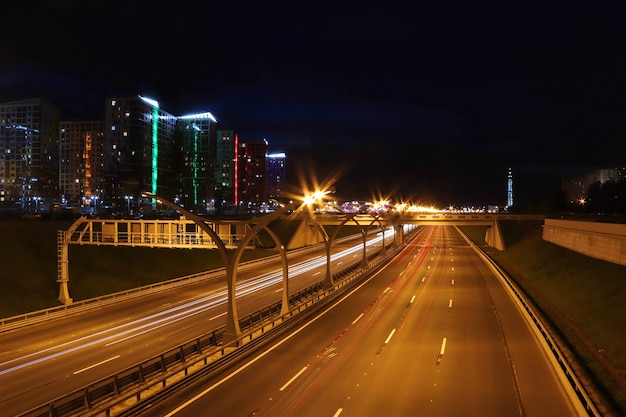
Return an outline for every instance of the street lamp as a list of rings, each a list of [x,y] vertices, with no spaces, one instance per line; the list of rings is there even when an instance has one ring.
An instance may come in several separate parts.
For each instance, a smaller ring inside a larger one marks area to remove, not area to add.
[[[330,193],[330,191],[316,191],[312,194],[305,195],[303,199],[304,205],[308,206],[323,201],[325,195]]]
[[[127,195],[126,194],[125,198],[127,201],[127,213],[130,214],[130,208],[131,200],[133,200],[133,196]]]
[[[92,198],[94,202],[94,214],[97,214],[97,205],[99,198],[97,195],[93,195]]]

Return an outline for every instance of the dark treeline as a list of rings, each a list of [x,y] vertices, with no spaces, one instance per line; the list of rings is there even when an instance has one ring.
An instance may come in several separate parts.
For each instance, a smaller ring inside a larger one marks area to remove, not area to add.
[[[626,215],[626,180],[615,181],[610,180],[603,183],[597,182],[593,184],[589,187],[588,195],[585,210],[593,212],[598,212],[610,214]]]

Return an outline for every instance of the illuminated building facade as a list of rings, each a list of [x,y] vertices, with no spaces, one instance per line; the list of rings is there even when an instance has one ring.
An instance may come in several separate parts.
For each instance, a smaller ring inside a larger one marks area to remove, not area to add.
[[[239,146],[239,164],[238,168],[239,174],[239,204],[241,209],[245,211],[256,211],[262,209],[261,205],[267,201],[267,154],[268,144],[266,140],[258,142],[241,142]]]
[[[176,124],[176,117],[162,110],[156,100],[138,96],[128,97],[110,98],[106,100],[104,142],[105,146],[104,161],[105,165],[106,185],[104,196],[106,203],[121,210],[126,211],[128,199],[132,199],[138,211],[154,206],[155,202],[141,197],[141,192],[148,191],[168,199],[174,199],[178,190],[179,175],[176,170],[176,164],[174,135]]]
[[[180,183],[177,197],[180,204],[191,211],[202,213],[213,210],[215,205],[215,180],[214,175],[216,156],[216,142],[217,132],[216,128],[217,122],[211,113],[202,113],[186,115],[178,117],[177,140],[182,164],[179,169]]]
[[[59,153],[60,157],[59,172],[59,188],[61,200],[61,204],[73,207],[92,207],[96,212],[98,201],[103,196],[104,180],[104,121],[61,121],[60,130]]]
[[[40,99],[29,99],[0,104],[0,208],[23,211],[47,211],[62,206],[81,209],[83,213],[101,212],[144,214],[160,209],[156,200],[141,196],[147,190],[197,213],[265,210],[268,199],[280,197],[285,175],[285,154],[267,155],[268,141],[242,142],[233,130],[217,130],[217,120],[208,112],[176,117],[162,109],[156,100],[137,95],[106,98],[104,120],[78,121],[60,121],[60,110]]]
[[[281,196],[281,192],[282,186],[285,180],[286,171],[285,162],[286,157],[285,153],[274,153],[267,155],[268,179],[268,194],[270,199],[279,199]]]
[[[217,137],[216,158],[215,165],[215,190],[216,212],[232,211],[238,204],[236,200],[237,192],[237,183],[238,167],[236,163],[238,150],[238,136],[233,130],[217,130]]]
[[[43,210],[58,199],[59,127],[60,110],[40,98],[34,98],[0,104],[0,207],[30,212]]]

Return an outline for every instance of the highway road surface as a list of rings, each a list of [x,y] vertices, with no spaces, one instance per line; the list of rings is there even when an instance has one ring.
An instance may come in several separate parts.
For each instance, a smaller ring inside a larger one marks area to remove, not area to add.
[[[226,292],[224,275],[215,279],[147,296],[46,323],[0,334],[0,415],[14,416],[128,368],[224,325],[226,317]],[[238,302],[240,319],[281,299],[282,273],[280,261],[268,264],[258,264],[250,269],[241,268],[238,277]],[[325,271],[326,258],[323,249],[313,252],[289,254],[289,291],[293,293],[323,279]],[[353,263],[360,262],[362,257],[362,241],[360,237],[348,243],[337,243],[333,252],[331,270],[336,272]],[[367,253],[381,248],[381,236],[373,236]],[[386,231],[385,238],[387,245],[393,242],[393,234]]]
[[[170,397],[168,401],[149,408],[144,415],[185,417],[200,416],[296,416],[300,417],[391,416],[571,417],[577,414],[557,374],[527,323],[501,283],[468,245],[456,229],[450,226],[433,226],[412,243],[384,269],[288,335],[274,341],[257,354],[213,379]]]

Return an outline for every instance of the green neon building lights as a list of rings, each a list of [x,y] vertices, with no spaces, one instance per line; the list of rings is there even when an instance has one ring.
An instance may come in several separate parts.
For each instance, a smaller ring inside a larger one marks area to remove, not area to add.
[[[193,191],[194,207],[198,206],[198,178],[199,164],[198,157],[199,159],[198,150],[199,129],[194,122],[193,128],[194,132],[193,153]]]
[[[156,100],[138,95],[139,98],[146,103],[152,106],[152,154],[151,169],[152,173],[151,180],[151,192],[154,194],[158,194],[157,186],[158,184],[158,135],[159,113],[159,104]]]

